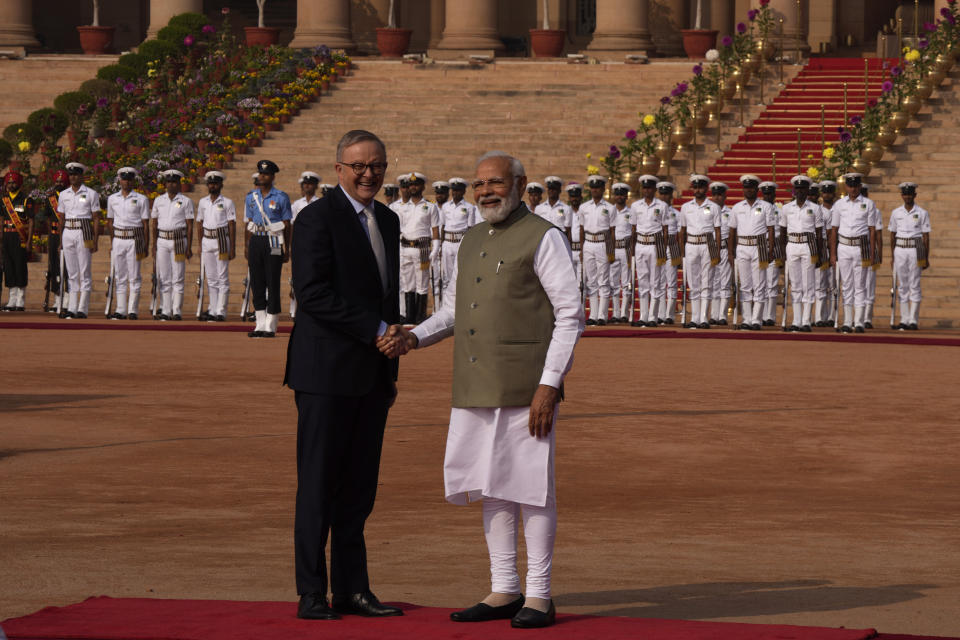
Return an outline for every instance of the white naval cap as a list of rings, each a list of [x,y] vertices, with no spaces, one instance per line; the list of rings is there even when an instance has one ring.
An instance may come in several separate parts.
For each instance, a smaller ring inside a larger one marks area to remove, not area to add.
[[[578,183],[574,182],[570,182],[564,189],[569,193],[576,191],[582,191],[582,185]]]
[[[675,185],[671,182],[667,181],[661,181],[656,184],[658,191],[664,192],[675,191],[676,189]]]
[[[851,172],[843,175],[843,179],[845,183],[855,184],[863,180],[863,173]]]
[[[394,190],[398,189],[398,185],[394,183],[387,183],[383,185],[383,189],[386,190],[394,189]]]
[[[255,180],[258,180],[260,174],[258,173],[260,172],[254,172],[251,177]]]
[[[765,181],[760,183],[759,187],[761,191],[769,190],[771,189],[775,190],[779,187],[777,184],[771,181]]]
[[[618,182],[613,184],[611,188],[613,193],[621,195],[629,194],[630,190],[629,184],[621,182]]]
[[[600,175],[594,175],[588,176],[587,183],[590,187],[602,186],[606,184],[607,180],[606,178]]]
[[[838,185],[835,181],[829,180],[824,180],[819,183],[820,189],[824,191],[833,191],[837,189]]]
[[[183,173],[176,169],[169,169],[161,173],[165,181],[177,180],[181,180],[185,177]]]
[[[436,191],[438,190],[449,189],[451,185],[448,181],[436,181],[432,183],[432,188]]]
[[[526,191],[529,192],[534,190],[538,190],[543,193],[545,187],[541,183],[537,182],[529,182],[526,188]]]
[[[318,187],[321,191],[325,193],[326,192],[334,189],[335,185],[330,184],[326,183],[322,183],[318,185]]]
[[[553,175],[545,177],[544,182],[548,188],[561,188],[563,184],[563,181],[560,177]]]
[[[797,175],[792,177],[790,181],[792,186],[796,187],[805,186],[809,188],[812,184],[812,180],[807,176],[801,175]]]
[[[725,182],[715,181],[710,183],[709,187],[711,191],[715,193],[719,191],[724,192],[728,191],[729,187]]]
[[[709,184],[710,180],[708,176],[701,174],[694,174],[690,176],[689,181],[690,185],[695,185],[700,183],[704,183]]]
[[[810,185],[811,192],[812,191],[816,190],[817,191],[819,190],[821,186],[819,182],[812,182]]]
[[[401,187],[409,184],[410,178],[410,174],[402,174],[397,177],[396,181]]]
[[[918,183],[907,181],[899,184],[898,186],[902,194],[907,195],[914,195],[918,187]]]
[[[461,177],[452,177],[447,181],[452,189],[456,189],[460,188],[465,189],[468,185],[467,180]]]
[[[407,180],[410,182],[421,181],[425,183],[426,181],[426,176],[420,172],[414,171],[407,175]]]
[[[205,182],[223,182],[225,179],[225,175],[219,171],[213,170],[206,172],[204,178]]]
[[[303,171],[300,176],[299,181],[300,185],[309,180],[319,183],[321,177],[317,173],[310,171]]]
[[[86,173],[87,169],[86,166],[78,162],[70,162],[65,165],[66,171],[74,173]]]
[[[117,172],[118,177],[125,179],[133,179],[139,175],[135,168],[127,166],[120,168]]]
[[[648,174],[644,174],[639,177],[639,184],[643,187],[652,187],[656,186],[660,179],[656,176]]]
[[[757,184],[758,186],[761,181],[759,177],[753,174],[747,174],[740,176],[739,181],[744,187],[748,183],[752,182]]]

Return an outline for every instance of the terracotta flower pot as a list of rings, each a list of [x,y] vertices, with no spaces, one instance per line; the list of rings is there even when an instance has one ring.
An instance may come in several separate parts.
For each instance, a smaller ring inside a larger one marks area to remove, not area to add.
[[[280,29],[275,27],[254,27],[248,26],[244,27],[245,37],[245,42],[247,46],[263,46],[265,47],[277,44],[279,37]]]
[[[377,46],[381,56],[387,58],[399,58],[406,54],[408,50],[412,33],[412,29],[381,27],[376,28]]]
[[[529,29],[531,49],[534,58],[556,58],[561,57],[565,42],[565,31],[561,30]]]
[[[697,29],[682,29],[684,51],[690,59],[699,59],[704,58],[707,51],[715,47],[716,43],[716,39],[719,32],[717,30]]]
[[[77,29],[79,35],[82,51],[87,55],[103,55],[112,43],[115,27],[111,26],[78,26]]]

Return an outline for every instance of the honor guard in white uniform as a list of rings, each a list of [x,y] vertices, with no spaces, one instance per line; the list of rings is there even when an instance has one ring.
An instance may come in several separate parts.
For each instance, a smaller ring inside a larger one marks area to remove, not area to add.
[[[327,183],[321,183],[318,188],[319,194],[320,192],[320,197],[324,197],[336,188],[336,185],[331,184]]]
[[[455,286],[452,280],[461,240],[468,229],[480,222],[476,206],[464,199],[467,183],[466,179],[459,177],[453,177],[446,181],[450,184],[451,199],[443,204],[440,213],[440,225],[443,242],[441,249],[441,266],[439,271],[445,292],[451,285]]]
[[[292,217],[291,220],[291,226],[295,223],[296,218],[300,211],[309,204],[319,199],[317,193],[321,178],[319,175],[311,171],[303,171],[299,179],[302,197],[291,204]],[[290,298],[289,311],[291,319],[295,318],[297,308],[297,304],[294,293],[292,279],[291,277],[290,284],[289,300]]]
[[[832,209],[836,201],[838,183],[830,180],[825,180],[819,183],[820,203],[824,221],[824,227],[822,237],[822,261],[818,271],[818,278],[814,316],[814,326],[821,327],[833,326],[837,310],[834,305],[836,280],[830,257],[832,250],[829,238],[833,214]]]
[[[577,239],[570,236],[573,222],[573,210],[569,205],[560,200],[560,195],[563,184],[562,180],[556,176],[548,176],[544,181],[546,188],[547,200],[538,204],[532,211],[537,215],[549,221],[562,230],[571,242]],[[575,256],[578,251],[574,251]]]
[[[528,203],[528,208],[532,213],[541,204],[544,192],[544,186],[538,182],[529,182],[526,187],[526,191]]]
[[[430,266],[431,270],[432,292],[435,302],[435,306],[439,306],[439,298],[442,294],[441,290],[444,282],[441,274],[442,264],[442,253],[443,245],[441,241],[440,247],[432,261]],[[440,225],[441,240],[443,228],[442,214],[443,208],[450,199],[450,185],[449,181],[444,180],[432,182],[432,186],[434,193],[434,200],[441,220]]]
[[[570,225],[567,231],[570,239],[571,253],[580,289],[581,305],[585,303],[583,259],[583,221],[579,209],[582,203],[582,187],[579,183],[571,182],[565,188],[568,199],[567,206],[570,212]],[[547,182],[549,195],[551,181],[548,177]],[[559,214],[553,213],[557,218],[559,218]],[[557,226],[557,221],[551,220]]]
[[[711,296],[711,284],[713,267],[719,263],[720,227],[720,208],[706,196],[710,180],[707,176],[698,174],[690,177],[690,183],[694,193],[694,198],[683,205],[680,211],[680,239],[684,257],[683,267],[686,275],[686,282],[690,289],[691,312],[690,319],[685,328],[709,329],[708,315]]]
[[[410,198],[409,187],[409,174],[405,174],[397,177],[398,190],[397,197],[389,205],[394,212],[399,214],[400,207],[408,203]],[[401,315],[404,315],[401,309]],[[401,305],[403,301],[401,298]]]
[[[668,254],[667,244],[669,232],[666,222],[669,205],[656,197],[658,178],[652,175],[642,175],[639,179],[641,198],[633,202],[630,209],[634,235],[634,257],[636,277],[636,296],[639,310],[637,320],[631,321],[632,326],[657,327],[657,302],[664,298],[664,283],[661,272],[667,262]]]
[[[729,225],[732,209],[726,205],[728,186],[722,182],[712,182],[709,187],[712,201],[716,203],[720,210],[721,232],[721,240],[719,252],[719,262],[713,270],[713,280],[711,284],[712,298],[711,302],[709,323],[722,326],[727,325],[726,315],[729,305],[733,274],[732,263],[729,258]]]
[[[633,258],[634,232],[634,220],[627,200],[630,194],[630,186],[622,181],[612,185],[611,191],[614,207],[614,259],[610,266],[610,280],[613,297],[613,312],[610,323],[629,323],[628,314],[632,317],[633,289],[630,266]]]
[[[786,330],[810,332],[813,306],[816,299],[816,285],[818,270],[821,260],[822,234],[824,226],[824,220],[821,206],[808,200],[807,195],[812,181],[806,176],[798,175],[791,178],[795,199],[783,206],[780,217],[781,235],[787,238],[785,273],[785,287],[788,287],[793,311],[792,322]]]
[[[776,200],[777,184],[771,181],[765,181],[760,184],[761,195],[764,200],[774,206],[777,212],[777,216],[774,226],[774,245],[766,271],[766,290],[767,296],[762,315],[763,319],[762,326],[774,326],[776,322],[777,303],[781,268],[784,262],[783,252],[784,248],[783,240],[780,235],[780,226],[779,221],[780,207]]]
[[[866,309],[864,323],[865,329],[873,329],[873,319],[876,290],[877,271],[882,264],[883,252],[883,226],[882,213],[878,208],[874,228],[873,263],[866,273]],[[861,194],[864,198],[868,198],[869,186],[861,181]]]
[[[399,198],[399,187],[394,183],[388,183],[383,185],[383,191],[384,203],[389,206]]]
[[[738,328],[748,330],[761,330],[762,316],[767,297],[767,266],[771,259],[775,239],[774,232],[778,214],[776,208],[768,202],[757,197],[760,180],[756,175],[749,174],[739,177],[745,198],[732,208],[730,220],[729,257],[736,270],[742,321]]]
[[[440,210],[449,199],[450,191],[450,183],[447,181],[436,181],[432,183],[432,187],[434,194],[435,203]]]
[[[616,220],[613,204],[603,198],[606,180],[603,176],[591,175],[587,181],[591,194],[591,199],[580,205],[579,210],[583,224],[584,245],[583,250],[585,293],[590,302],[590,317],[587,321],[588,325],[605,325],[607,321],[611,293],[610,278],[610,265],[614,259],[614,249],[613,230]]]
[[[866,314],[866,272],[873,264],[873,249],[874,231],[879,213],[871,200],[862,196],[860,192],[862,173],[848,173],[843,176],[848,194],[833,206],[831,241],[831,264],[838,268],[843,301],[843,324],[840,328],[843,333],[863,333]]]
[[[904,205],[897,208],[892,212],[888,227],[893,255],[893,265],[900,304],[900,323],[895,327],[901,330],[917,330],[919,306],[922,298],[920,281],[922,270],[929,268],[930,235],[931,229],[929,213],[915,203],[917,184],[912,182],[904,182],[899,185]]]
[[[401,235],[400,274],[400,290],[405,299],[406,322],[421,323],[426,317],[427,296],[429,288],[430,265],[435,260],[440,248],[439,230],[440,216],[437,205],[422,198],[426,177],[420,172],[414,172],[408,176],[409,201],[400,205],[397,212],[399,218]]]
[[[171,169],[162,173],[167,192],[155,198],[151,214],[153,243],[157,274],[162,302],[158,320],[181,320],[184,289],[185,263],[192,255],[192,234],[195,215],[192,201],[181,192],[181,181],[184,176],[179,170]]]
[[[199,201],[196,215],[198,243],[201,249],[201,259],[207,285],[208,295],[207,309],[200,313],[199,320],[225,322],[227,304],[230,286],[229,281],[229,264],[235,257],[236,229],[236,212],[234,202],[221,194],[225,175],[218,171],[209,171],[204,177],[209,194]]]
[[[657,182],[657,190],[658,198],[667,205],[664,223],[667,228],[667,260],[660,270],[660,284],[659,288],[662,293],[657,309],[657,324],[674,324],[678,286],[678,268],[682,263],[682,253],[679,242],[679,224],[680,212],[672,204],[676,189],[674,183],[667,181]]]
[[[137,319],[141,286],[140,262],[150,253],[147,232],[150,216],[149,199],[143,194],[133,189],[139,174],[133,167],[122,167],[117,174],[121,190],[108,197],[107,204],[107,218],[108,230],[111,235],[111,267],[116,295],[115,312],[110,316],[114,319]]]
[[[89,310],[89,298],[92,290],[91,255],[97,251],[100,229],[100,197],[97,192],[83,184],[83,176],[86,170],[85,166],[76,162],[66,164],[66,168],[71,186],[59,193],[57,211],[64,218],[64,228],[62,234],[62,247],[69,285],[68,303],[63,318],[86,318]]]

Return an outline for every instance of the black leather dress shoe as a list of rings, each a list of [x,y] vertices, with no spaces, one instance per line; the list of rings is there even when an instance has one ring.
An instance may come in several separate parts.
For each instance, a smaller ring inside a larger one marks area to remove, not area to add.
[[[323,620],[336,620],[341,617],[332,609],[328,606],[325,595],[320,593],[302,594],[298,606],[297,617],[302,619]]]
[[[248,337],[253,338],[258,338],[262,337],[263,332],[258,330],[254,330],[256,331],[251,331],[247,333]]]
[[[76,312],[74,315],[75,318],[81,319],[85,319],[87,318],[87,314],[82,312]]]
[[[524,607],[511,619],[511,627],[516,628],[542,628],[552,626],[555,622],[556,616],[555,605],[551,599],[550,607],[546,613],[530,608]]]
[[[135,313],[130,313],[132,314],[128,314],[127,319],[132,320],[138,320],[138,315]]]
[[[511,619],[518,614],[523,607],[524,599],[522,593],[516,600],[505,605],[497,607],[493,607],[482,602],[463,610],[454,612],[450,614],[451,620],[458,622],[483,622],[492,620],[507,619]]]
[[[350,614],[371,617],[403,616],[402,609],[381,604],[375,595],[370,590],[348,596],[334,596],[331,603],[334,611],[341,614]]]

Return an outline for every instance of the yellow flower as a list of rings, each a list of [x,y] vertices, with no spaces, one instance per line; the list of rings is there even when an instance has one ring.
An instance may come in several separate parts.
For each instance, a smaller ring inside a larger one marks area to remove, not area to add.
[[[18,147],[19,151],[25,153],[30,151],[31,149],[31,144],[27,141],[23,141],[19,142]]]
[[[599,174],[600,169],[597,167],[593,165],[588,164],[587,169],[588,174],[590,175],[594,175]]]
[[[824,158],[828,159],[832,159],[835,155],[835,151],[832,147],[828,147],[824,149],[823,154]]]
[[[655,118],[652,114],[648,114],[644,116],[642,121],[644,125],[648,126],[652,126],[655,122]]]
[[[812,167],[808,168],[807,173],[808,177],[815,179],[819,177],[820,173],[820,171],[815,167]]]
[[[909,62],[915,62],[921,57],[920,52],[916,49],[912,49],[905,55],[905,59]]]
[[[808,154],[807,158],[809,159],[813,159],[813,154]]]
[[[592,153],[589,152],[585,154],[585,158],[589,160],[590,159],[592,158]]]

